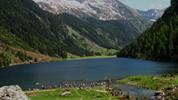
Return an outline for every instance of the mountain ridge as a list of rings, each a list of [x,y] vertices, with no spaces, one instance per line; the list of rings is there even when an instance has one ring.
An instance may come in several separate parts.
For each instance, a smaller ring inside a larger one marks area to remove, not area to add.
[[[141,31],[145,30],[148,26],[141,25],[144,20],[142,21],[136,19],[132,22],[122,21],[102,21],[91,18],[84,19],[79,19],[74,16],[67,14],[55,15],[47,12],[40,9],[37,4],[30,0],[18,0],[12,1],[6,0],[8,1],[1,1],[1,16],[0,25],[4,27],[13,33],[17,37],[25,41],[27,45],[36,50],[44,54],[50,55],[54,56],[63,51],[68,52],[82,56],[83,55],[91,55],[97,53],[97,50],[87,50],[87,48],[92,48],[86,41],[90,41],[94,43],[95,48],[104,49],[103,48],[117,48],[116,45],[118,44],[122,45],[130,41],[141,33]],[[133,23],[138,23],[142,28],[142,30],[138,27]],[[125,27],[130,27],[126,30],[124,30]],[[71,35],[71,29],[73,30],[72,33],[74,35]],[[47,46],[53,44],[50,48]],[[13,26],[14,22],[17,25]],[[49,53],[48,51],[55,51]]]
[[[133,18],[134,17],[143,17],[150,20],[156,20],[160,17],[161,17],[164,11],[164,9],[162,10],[155,9],[151,9],[147,11],[143,11],[131,8],[121,2],[122,1],[116,0],[66,0],[32,0],[34,1],[44,10],[48,11],[55,14],[59,14],[66,13],[71,14],[79,18],[88,17],[86,16],[97,18],[95,19],[104,20],[121,20],[119,19],[125,20],[129,20]]]
[[[138,36],[148,27],[150,26],[150,22],[144,19],[140,18],[141,19],[134,18],[131,20],[109,20],[105,21],[90,17],[84,18],[84,19],[65,13],[57,15],[43,10],[37,4],[31,0],[1,0],[0,3],[0,42],[4,45],[2,49],[4,51],[6,46],[12,48],[16,48],[53,57],[66,58],[70,56],[82,56],[105,55],[113,55],[116,51],[116,49],[120,49],[125,45],[129,43]],[[11,56],[7,55],[8,58],[13,58],[16,54],[10,52]],[[17,54],[23,55],[25,59],[29,57],[22,52]],[[3,59],[4,57],[4,52],[1,52]],[[13,50],[8,51],[13,52]]]

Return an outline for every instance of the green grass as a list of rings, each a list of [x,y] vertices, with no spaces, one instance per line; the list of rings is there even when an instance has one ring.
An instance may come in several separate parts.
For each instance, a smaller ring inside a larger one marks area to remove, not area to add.
[[[78,56],[64,59],[60,58],[53,58],[52,61],[58,61],[71,60],[79,60],[90,59],[103,58],[113,58],[117,56],[106,56],[102,55],[104,56],[90,56],[80,57]]]
[[[145,88],[152,89],[154,90],[161,89],[169,87],[173,85],[177,85],[178,83],[178,75],[163,75],[161,76],[133,76],[122,79],[117,81],[117,82],[121,84],[125,84],[132,85]]]
[[[57,89],[47,90],[41,91],[43,90],[35,91],[28,92],[26,93],[31,99],[32,100],[118,100],[118,98],[112,97],[111,94],[110,94],[107,92],[103,90],[98,90],[97,92],[97,90],[93,88],[91,89],[92,88],[84,89],[80,90],[76,88],[73,88],[69,89],[71,93],[71,95],[67,96],[60,96],[61,93],[63,93],[64,89]]]
[[[89,59],[102,58],[112,58],[116,56],[87,56],[86,57],[82,57],[70,58],[66,59],[69,60],[76,60]]]

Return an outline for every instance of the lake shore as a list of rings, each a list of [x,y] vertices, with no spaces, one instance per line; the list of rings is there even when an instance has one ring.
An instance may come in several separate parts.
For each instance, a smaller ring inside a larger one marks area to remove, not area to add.
[[[156,98],[161,98],[161,100],[174,100],[178,98],[178,74],[163,74],[165,75],[155,76],[132,76],[125,78],[122,79],[117,81],[117,83],[130,85],[144,88],[149,89],[156,90],[155,94]]]
[[[44,98],[44,96],[48,96],[49,99],[44,99],[46,100],[50,100],[52,98],[50,97],[55,97],[59,99],[71,100],[76,99],[76,100],[80,98],[81,99],[87,98],[87,100],[94,99],[98,99],[105,100],[109,98],[113,98],[111,99],[114,100],[120,99],[124,96],[129,98],[136,99],[141,98],[136,96],[124,94],[122,93],[126,93],[129,91],[124,91],[119,88],[110,87],[110,90],[107,90],[106,83],[105,85],[101,85],[96,87],[91,87],[79,88],[75,87],[65,88],[57,88],[41,90],[28,91],[24,92],[33,99],[31,100],[36,100],[40,98]],[[164,74],[166,75],[156,76],[132,76],[128,77],[118,80],[117,81],[118,84],[126,84],[132,86],[133,86],[132,89],[133,91],[133,87],[143,88],[153,90],[155,90],[154,94],[150,97],[149,98],[159,98],[174,99],[178,97],[178,75],[176,74]],[[74,95],[64,96],[59,95],[61,94],[67,89]],[[145,98],[147,98],[149,97],[144,97],[141,99]],[[98,96],[98,92],[99,94],[101,96]],[[84,93],[84,92],[88,92],[89,93]],[[79,94],[81,95],[78,95]],[[93,95],[90,95],[91,94]]]
[[[78,57],[64,58],[54,58],[50,61],[67,61],[70,60],[68,61],[73,60],[82,60],[89,59],[93,59],[106,58],[116,58],[116,56],[86,56],[84,57]]]
[[[31,91],[25,92],[31,99],[32,100],[99,100],[97,99],[102,100],[118,100],[118,97],[115,97],[113,96],[107,91],[102,87],[95,87],[91,88],[87,88],[83,89],[77,88],[60,88],[45,90],[41,90]]]
[[[80,60],[94,59],[105,58],[116,58],[116,56],[88,56],[84,57],[80,57],[68,58],[56,58],[52,57],[47,60],[35,61],[34,60],[22,62],[23,63],[13,63],[8,66],[2,68],[17,66],[15,65],[18,65],[31,64],[35,64],[47,62],[54,62],[65,61]]]
[[[38,89],[27,91],[25,91],[25,95],[26,93],[31,99],[32,100],[53,100],[51,99],[60,100],[99,100],[124,100],[128,99],[131,100],[135,100],[139,98],[149,98],[145,96],[138,97],[138,95],[129,94],[127,91],[122,90],[122,89],[111,86],[107,87],[109,83],[102,81],[99,82],[93,82],[98,84],[91,86],[86,85],[77,87],[68,85],[67,87],[59,87],[48,89]],[[84,84],[86,83],[82,83],[80,84]]]
[[[131,85],[140,87],[149,89],[158,90],[163,88],[167,88],[178,84],[178,75],[176,74],[164,74],[166,75],[154,76],[133,76],[127,77],[116,81],[118,82],[116,83]]]

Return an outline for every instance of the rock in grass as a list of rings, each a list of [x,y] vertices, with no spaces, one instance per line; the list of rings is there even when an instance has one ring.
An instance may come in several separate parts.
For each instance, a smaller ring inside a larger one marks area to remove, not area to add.
[[[71,93],[67,91],[65,92],[64,92],[60,95],[63,96],[69,96]]]
[[[12,86],[4,86],[0,88],[0,100],[30,100],[25,94],[19,86],[15,85],[10,85]]]

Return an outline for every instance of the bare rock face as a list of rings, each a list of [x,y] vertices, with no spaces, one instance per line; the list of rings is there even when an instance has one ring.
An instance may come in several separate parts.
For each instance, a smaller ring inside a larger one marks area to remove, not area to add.
[[[131,18],[139,16],[137,10],[135,9],[133,9],[125,5],[118,0],[32,0],[35,2],[44,10],[51,12],[55,14],[57,14],[66,13],[71,14],[78,17],[82,17],[87,16],[94,17],[101,20],[109,20],[126,19],[131,19]]]
[[[16,85],[11,85],[13,86],[4,86],[0,88],[0,100],[30,100],[24,93],[20,87]]]
[[[56,14],[66,13],[71,14],[75,16],[80,18],[87,17],[92,17],[96,18],[100,20],[122,20],[129,20],[135,17],[141,16],[148,19],[155,20],[161,17],[164,12],[165,8],[164,10],[152,9],[147,11],[143,11],[132,8],[129,7],[121,2],[120,1],[122,0],[32,0],[35,2],[39,5],[40,8],[49,12]]]

